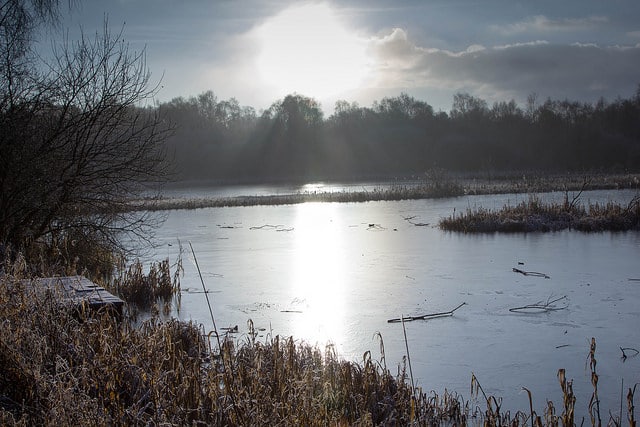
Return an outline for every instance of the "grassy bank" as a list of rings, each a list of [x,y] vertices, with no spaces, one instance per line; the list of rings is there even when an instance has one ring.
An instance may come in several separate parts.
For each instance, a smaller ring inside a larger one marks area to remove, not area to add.
[[[472,194],[539,193],[554,191],[577,191],[582,190],[640,188],[640,175],[632,174],[605,174],[591,175],[587,178],[583,175],[573,175],[569,174],[555,175],[521,174],[517,176],[509,175],[492,178],[482,177],[456,177],[440,173],[430,175],[422,181],[402,183],[381,187],[368,191],[314,192],[300,192],[288,194],[257,196],[251,195],[217,198],[166,198],[132,201],[129,206],[129,210],[145,210],[149,211],[183,209],[193,209],[215,207],[234,207],[264,205],[286,205],[310,202],[349,202],[392,201],[450,197]]]
[[[640,196],[636,196],[626,206],[611,202],[604,204],[590,204],[586,206],[579,203],[578,198],[570,201],[566,197],[564,203],[545,203],[533,195],[528,201],[524,201],[514,206],[507,205],[498,210],[489,210],[482,208],[468,209],[465,213],[454,214],[440,220],[439,227],[444,230],[471,233],[502,232],[522,232],[555,231],[566,229],[571,229],[588,232],[640,230]]]
[[[354,202],[405,200],[460,196],[464,194],[464,189],[458,184],[454,182],[443,184],[434,185],[418,184],[394,185],[389,188],[380,187],[369,191],[314,192],[302,192],[282,195],[246,196],[219,198],[174,199],[162,198],[158,200],[144,200],[131,203],[130,208],[134,210],[148,210],[152,211],[161,210],[206,208],[211,207],[234,207],[268,205],[287,205],[311,202],[337,202],[341,203]]]

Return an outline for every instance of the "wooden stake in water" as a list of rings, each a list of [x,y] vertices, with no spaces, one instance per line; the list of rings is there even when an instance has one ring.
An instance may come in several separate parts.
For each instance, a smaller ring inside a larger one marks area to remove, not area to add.
[[[229,387],[229,395],[231,399],[233,408],[237,418],[241,421],[241,425],[244,425],[244,417],[240,411],[239,413],[236,403],[235,395],[233,391],[233,387],[230,386],[232,383],[231,379],[232,375],[229,375],[225,361],[224,354],[221,344],[212,309],[208,294],[194,250],[190,240],[189,245],[193,254],[194,260],[202,285],[209,309],[218,346],[219,354],[222,361],[226,386]]]
[[[412,368],[409,351],[405,325],[404,316],[401,316],[401,320],[403,328],[404,338],[407,355],[407,360],[408,362],[411,381],[412,387],[412,391],[415,391],[414,378],[413,380]]]
[[[220,354],[222,355],[222,351],[219,336],[214,317],[211,304],[208,296],[208,292],[205,285],[201,272],[196,256],[195,252],[191,243],[189,240],[189,245],[193,254],[194,260],[200,279],[206,299],[208,306],[213,325],[214,330],[216,337]]]

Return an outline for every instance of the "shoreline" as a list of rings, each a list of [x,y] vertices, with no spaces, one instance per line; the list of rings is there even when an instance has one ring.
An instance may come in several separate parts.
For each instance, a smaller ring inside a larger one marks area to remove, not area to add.
[[[303,192],[269,195],[244,195],[232,197],[172,198],[152,198],[129,201],[127,211],[153,211],[230,207],[289,205],[311,202],[344,203],[357,203],[373,201],[394,201],[452,197],[471,195],[542,193],[557,191],[616,190],[627,189],[640,189],[640,174],[563,174],[563,175],[504,177],[491,179],[478,177],[464,178],[438,178],[427,181],[389,181],[370,191]]]

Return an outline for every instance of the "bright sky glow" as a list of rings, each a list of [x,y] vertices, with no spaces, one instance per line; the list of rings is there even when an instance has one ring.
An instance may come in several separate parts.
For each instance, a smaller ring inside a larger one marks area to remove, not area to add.
[[[366,53],[366,42],[358,37],[356,33],[346,28],[327,4],[307,4],[292,7],[269,19],[262,25],[256,29],[254,34],[258,41],[260,52],[256,58],[257,68],[261,79],[281,96],[295,92],[314,97],[322,98],[358,88],[364,83],[369,73],[370,61]]]

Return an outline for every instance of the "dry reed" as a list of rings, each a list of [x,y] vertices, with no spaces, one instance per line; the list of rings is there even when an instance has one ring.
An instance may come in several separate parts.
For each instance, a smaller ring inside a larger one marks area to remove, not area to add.
[[[169,311],[172,300],[180,295],[180,275],[182,271],[182,260],[180,255],[175,264],[174,273],[169,259],[151,263],[147,274],[144,273],[144,266],[140,260],[136,260],[126,267],[122,265],[108,287],[129,304],[130,311],[140,310],[148,311],[156,304],[162,304],[165,312]]]

